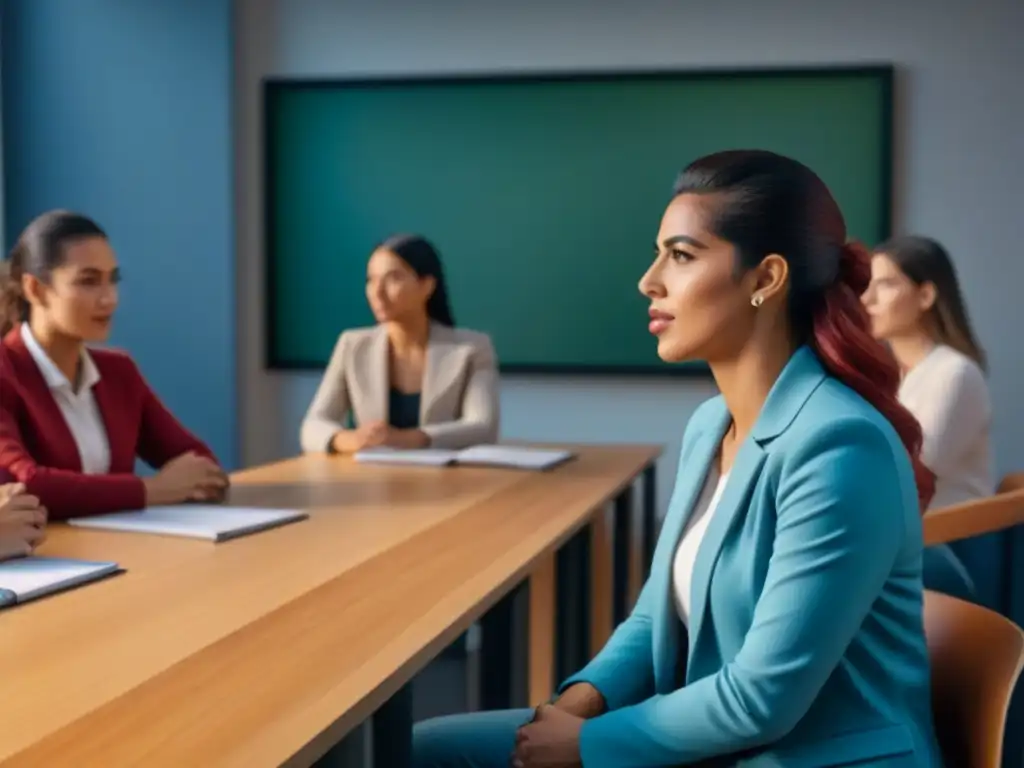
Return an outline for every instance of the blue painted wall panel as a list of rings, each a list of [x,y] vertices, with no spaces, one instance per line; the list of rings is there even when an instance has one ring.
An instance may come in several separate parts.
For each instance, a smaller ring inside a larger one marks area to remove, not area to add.
[[[3,6],[2,33],[3,162],[6,241],[9,245],[29,219],[52,207],[72,208],[92,216],[107,229],[124,271],[122,301],[111,342],[128,349],[164,400],[185,423],[200,434],[230,467],[237,461],[236,320],[232,182],[233,20],[231,0],[7,0]]]

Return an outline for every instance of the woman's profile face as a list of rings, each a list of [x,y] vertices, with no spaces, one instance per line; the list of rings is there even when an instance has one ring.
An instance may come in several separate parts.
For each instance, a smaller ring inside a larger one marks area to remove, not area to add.
[[[929,284],[918,286],[886,255],[881,253],[873,256],[871,281],[867,290],[861,298],[871,320],[873,334],[877,339],[886,340],[923,332],[923,318],[934,302],[934,288]]]
[[[676,197],[665,210],[656,239],[654,261],[640,280],[639,289],[650,301],[650,330],[658,339],[658,355],[666,362],[727,359],[737,354],[752,334],[755,311],[750,304],[752,289],[747,279],[737,279],[735,247],[710,232],[706,224],[713,200],[710,196],[684,194]]]
[[[40,319],[66,336],[88,342],[104,342],[109,337],[114,313],[118,305],[118,286],[120,275],[117,260],[108,241],[101,237],[89,237],[70,242],[64,246],[62,263],[52,270],[45,281],[30,277],[23,278],[25,294],[32,306],[33,317]]]
[[[400,257],[390,250],[378,249],[372,253],[367,265],[366,296],[377,323],[400,321],[407,318],[426,315],[426,306],[436,282],[430,277],[421,277]]]

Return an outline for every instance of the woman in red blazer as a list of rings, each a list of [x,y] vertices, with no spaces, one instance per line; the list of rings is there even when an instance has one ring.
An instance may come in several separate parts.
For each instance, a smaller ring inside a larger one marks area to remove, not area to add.
[[[0,276],[0,429],[0,470],[6,470],[46,507],[52,520],[192,501],[219,501],[227,486],[227,477],[207,447],[178,422],[153,392],[130,357],[116,350],[87,349],[86,344],[106,341],[117,305],[119,274],[116,258],[102,229],[91,220],[69,211],[51,211],[37,218],[23,232],[6,263],[6,273]],[[140,478],[134,474],[136,456],[160,471],[154,477]]]

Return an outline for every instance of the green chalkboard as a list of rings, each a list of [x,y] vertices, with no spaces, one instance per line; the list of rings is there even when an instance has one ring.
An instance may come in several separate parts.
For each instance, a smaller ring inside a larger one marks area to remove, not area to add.
[[[442,253],[457,324],[491,333],[504,371],[655,372],[679,370],[659,362],[637,281],[649,264],[653,240],[676,173],[697,156],[728,148],[764,148],[793,156],[815,169],[832,189],[844,211],[851,234],[872,244],[888,235],[891,162],[891,67],[853,69],[334,81],[269,80],[265,83],[267,326],[267,365],[272,368],[321,368],[340,331],[373,322],[364,297],[365,262],[374,244],[394,232],[417,232],[429,237]]]

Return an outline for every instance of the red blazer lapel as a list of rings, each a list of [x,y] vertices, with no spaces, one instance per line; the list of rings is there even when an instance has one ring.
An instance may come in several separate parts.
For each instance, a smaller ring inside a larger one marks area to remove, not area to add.
[[[93,395],[106,430],[110,453],[110,472],[134,472],[136,447],[131,441],[132,431],[124,421],[126,414],[126,392],[118,392],[114,374],[105,368],[98,355],[92,358],[100,373],[100,378],[93,387]]]
[[[22,436],[25,441],[37,446],[40,453],[46,455],[48,460],[40,463],[64,469],[81,472],[81,459],[73,436],[48,385],[25,344],[20,332],[20,326],[17,326],[4,337],[3,342],[9,353],[9,358],[17,367],[17,379],[24,387],[24,407],[32,411],[38,428]]]

